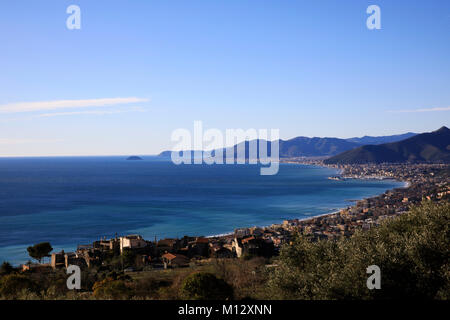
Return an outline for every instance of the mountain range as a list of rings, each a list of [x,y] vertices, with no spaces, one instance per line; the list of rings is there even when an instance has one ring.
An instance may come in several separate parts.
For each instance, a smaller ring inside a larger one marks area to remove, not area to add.
[[[330,157],[355,148],[368,144],[374,144],[374,145],[398,141],[417,135],[410,132],[405,134],[385,136],[368,136],[345,139],[329,137],[297,137],[287,140],[279,140],[280,156],[281,158],[304,157]],[[164,151],[158,155],[164,157],[170,157],[172,151]],[[248,141],[246,141],[246,150],[248,150]],[[236,150],[237,145],[233,146]],[[268,147],[270,151],[270,143]]]
[[[450,163],[450,129],[444,126],[433,132],[419,134],[409,138],[396,142],[377,145],[365,145],[342,153],[325,160],[324,163],[329,164],[353,164],[374,163],[429,162],[441,162]]]
[[[445,126],[433,132],[418,134],[409,132],[404,134],[387,136],[366,136],[359,138],[353,138],[345,139],[326,137],[322,138],[316,137],[311,138],[307,137],[298,137],[287,140],[279,140],[279,146],[280,158],[311,157],[325,157],[324,163],[329,164],[348,164],[408,162],[450,162],[450,130]],[[251,142],[257,143],[257,154],[259,154],[259,140],[242,142],[229,148],[222,150],[225,158],[226,150],[234,149],[235,159],[236,159],[237,150],[244,145],[245,154],[245,158],[249,159],[249,146]],[[158,156],[171,157],[171,151],[164,151]],[[270,145],[268,142],[267,148],[270,155]],[[194,151],[191,151],[191,158],[194,158]],[[217,150],[211,153],[213,156]],[[262,140],[263,143],[268,141]]]
[[[358,143],[362,145],[370,145],[368,144],[374,145],[388,143],[399,141],[415,136],[417,133],[408,132],[408,133],[396,135],[384,136],[380,136],[374,137],[370,136],[358,137],[346,139],[347,141],[354,142]]]

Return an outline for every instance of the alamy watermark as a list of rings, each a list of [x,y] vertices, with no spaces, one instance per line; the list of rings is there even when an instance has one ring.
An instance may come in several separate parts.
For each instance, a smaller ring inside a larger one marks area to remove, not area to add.
[[[66,273],[71,275],[67,278],[66,284],[68,289],[71,290],[77,289],[81,289],[81,270],[79,266],[75,265],[69,265],[67,268]]]
[[[274,175],[278,173],[279,167],[279,129],[270,129],[270,137],[268,129],[226,129],[224,134],[218,129],[213,128],[204,131],[202,121],[194,121],[194,126],[193,135],[189,130],[181,128],[174,130],[171,136],[171,140],[178,143],[172,149],[171,156],[172,162],[176,164],[246,164],[261,164],[260,175]]]
[[[377,289],[381,289],[381,272],[380,268],[376,265],[372,265],[367,267],[367,271],[366,269],[367,274],[371,274],[368,278],[366,282],[367,288],[370,290]]]
[[[66,12],[66,13],[71,15],[66,19],[66,27],[70,30],[81,29],[81,10],[79,6],[75,5],[71,5],[67,7]]]
[[[371,5],[367,7],[366,12],[366,13],[371,15],[366,19],[366,25],[369,30],[372,30],[377,29],[377,30],[381,29],[381,10],[379,6],[377,5]]]
[[[81,10],[79,6],[74,4],[67,7],[66,13],[71,15],[66,19],[66,27],[71,30],[81,29]],[[369,30],[377,29],[377,30],[381,29],[381,8],[377,5],[369,5],[366,10],[366,13],[371,15],[366,19],[366,25]]]

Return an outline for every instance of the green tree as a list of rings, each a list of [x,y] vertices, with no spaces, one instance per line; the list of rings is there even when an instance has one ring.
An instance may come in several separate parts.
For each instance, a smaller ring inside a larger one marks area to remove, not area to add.
[[[12,273],[14,269],[10,263],[5,261],[5,263],[4,261],[0,267],[0,274],[2,275],[6,275]]]
[[[41,263],[42,258],[50,256],[49,255],[49,254],[53,249],[50,244],[49,242],[41,242],[43,243],[36,244],[33,246],[28,247],[27,250],[29,254],[29,256],[37,260]]]
[[[185,278],[180,289],[180,294],[183,299],[198,300],[227,300],[232,298],[233,294],[233,288],[223,280],[218,278],[214,275],[210,273],[202,272],[198,272],[190,275]]]

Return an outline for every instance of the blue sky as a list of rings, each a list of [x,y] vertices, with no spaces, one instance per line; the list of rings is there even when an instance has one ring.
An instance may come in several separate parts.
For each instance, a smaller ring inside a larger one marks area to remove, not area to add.
[[[387,1],[191,0],[92,1],[82,0],[25,1],[16,0],[0,2],[0,156],[150,154],[172,147],[171,132],[179,127],[192,130],[194,120],[202,120],[205,129],[212,128],[279,128],[282,139],[297,136],[326,136],[345,137],[431,131],[450,122],[450,1]],[[66,29],[67,8],[72,3],[81,8],[81,30]],[[381,30],[368,30],[366,7],[376,3],[381,9]]]

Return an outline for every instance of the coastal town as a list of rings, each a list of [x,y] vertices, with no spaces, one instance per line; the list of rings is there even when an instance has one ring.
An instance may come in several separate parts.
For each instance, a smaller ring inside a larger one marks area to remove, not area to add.
[[[389,190],[382,194],[371,198],[359,200],[353,205],[333,213],[301,220],[297,219],[287,220],[265,227],[245,227],[236,229],[232,234],[211,237],[197,236],[185,236],[181,238],[172,238],[148,240],[139,235],[116,236],[110,239],[102,238],[90,244],[79,244],[75,252],[55,252],[51,254],[50,262],[45,264],[25,264],[20,268],[24,271],[36,268],[66,268],[70,265],[77,265],[83,268],[95,267],[117,269],[127,272],[145,271],[192,266],[199,263],[207,263],[216,258],[272,257],[277,255],[283,245],[289,243],[295,234],[300,233],[315,241],[322,239],[331,240],[350,236],[357,230],[367,230],[377,226],[387,219],[391,219],[408,211],[410,206],[426,200],[436,202],[450,200],[449,172],[450,168],[448,164],[368,164],[366,165],[328,165],[339,170],[340,174],[329,178],[334,180],[359,179],[393,179],[405,182],[405,187]],[[325,166],[320,160],[288,159],[292,163]]]

